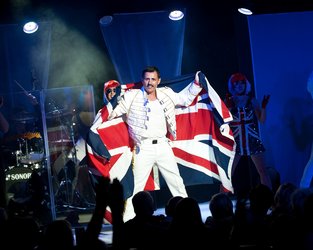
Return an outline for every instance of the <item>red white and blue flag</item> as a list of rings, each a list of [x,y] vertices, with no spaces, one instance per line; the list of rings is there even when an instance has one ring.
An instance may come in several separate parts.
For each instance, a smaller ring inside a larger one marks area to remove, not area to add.
[[[203,74],[201,73],[200,82],[204,88],[189,107],[176,108],[177,135],[177,139],[173,141],[173,150],[176,157],[180,172],[186,186],[201,184],[209,184],[216,180],[220,182],[225,191],[233,192],[233,188],[231,182],[231,169],[235,153],[235,143],[233,135],[228,124],[232,119],[232,115],[224,103]],[[99,112],[87,139],[87,158],[92,169],[112,179],[116,178],[120,180],[124,189],[124,197],[126,198],[131,196],[133,189],[132,161],[133,155],[132,151],[133,147],[132,142],[128,134],[127,125],[122,118],[117,118],[107,122],[108,115],[116,104],[117,98],[103,107]],[[192,74],[174,79],[170,81],[164,81],[159,86],[168,86],[178,93],[194,81],[194,74]],[[152,191],[160,189],[165,183],[154,167],[146,186],[146,190]],[[122,86],[122,91],[126,91],[130,88],[139,88],[138,84],[127,84]]]

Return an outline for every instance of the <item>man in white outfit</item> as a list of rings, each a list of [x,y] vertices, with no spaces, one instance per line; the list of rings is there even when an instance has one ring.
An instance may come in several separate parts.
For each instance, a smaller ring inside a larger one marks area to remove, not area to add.
[[[109,120],[120,116],[125,115],[129,133],[130,136],[134,142],[135,148],[133,168],[134,180],[134,188],[132,196],[127,199],[124,214],[124,223],[135,216],[132,204],[133,195],[143,190],[154,165],[157,166],[165,181],[172,195],[184,197],[188,196],[171,146],[170,140],[166,137],[168,130],[174,139],[176,138],[175,106],[189,106],[202,89],[199,83],[199,72],[196,73],[195,80],[189,87],[178,93],[167,87],[157,88],[161,81],[159,69],[154,66],[149,66],[142,71],[142,83],[143,85],[141,89],[132,89],[125,92],[118,104],[109,117]]]

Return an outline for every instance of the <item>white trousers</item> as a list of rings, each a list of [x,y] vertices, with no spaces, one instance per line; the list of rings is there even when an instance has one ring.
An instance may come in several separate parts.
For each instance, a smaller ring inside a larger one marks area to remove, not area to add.
[[[136,152],[134,158],[133,175],[134,173],[134,188],[133,195],[127,199],[125,209],[123,221],[125,222],[131,219],[135,216],[134,210],[132,204],[132,199],[134,195],[144,189],[150,173],[153,167],[153,164],[157,166],[167,185],[173,197],[174,196],[179,196],[186,197],[188,196],[181,176],[178,167],[170,142],[166,140],[161,141],[156,144],[152,144],[152,140],[147,140],[137,147]]]

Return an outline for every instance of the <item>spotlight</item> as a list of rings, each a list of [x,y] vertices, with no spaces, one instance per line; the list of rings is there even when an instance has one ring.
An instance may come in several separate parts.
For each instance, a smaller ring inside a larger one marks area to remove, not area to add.
[[[240,14],[248,15],[252,15],[253,13],[250,9],[241,7],[242,8],[238,8],[238,12],[242,13]]]
[[[100,24],[104,25],[102,26],[106,26],[110,25],[113,20],[113,17],[111,16],[105,16],[100,19]]]
[[[178,10],[173,10],[175,11],[171,11],[169,15],[169,18],[172,20],[176,21],[180,20],[184,17],[184,13],[182,11]]]
[[[27,22],[25,25],[24,23],[23,30],[25,33],[29,34],[33,33],[37,31],[39,26],[38,25],[36,22],[30,21],[32,22]]]

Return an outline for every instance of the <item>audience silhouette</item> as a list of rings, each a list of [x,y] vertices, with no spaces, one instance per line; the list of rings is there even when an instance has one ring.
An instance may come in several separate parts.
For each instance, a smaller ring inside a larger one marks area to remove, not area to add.
[[[230,238],[232,230],[234,223],[234,210],[233,203],[229,196],[223,192],[215,194],[211,197],[209,207],[212,216],[208,216],[205,221],[205,224],[208,228],[211,236],[214,240],[215,247],[219,247],[222,249],[228,249],[231,247],[230,242]]]
[[[132,201],[135,213],[135,217],[131,219],[124,223],[125,228],[125,232],[126,244],[127,249],[133,248],[140,249],[160,249],[165,243],[164,241],[165,237],[165,229],[162,223],[164,219],[164,215],[153,215],[155,210],[155,205],[154,200],[151,194],[147,191],[141,191],[133,196]]]
[[[201,211],[198,202],[194,199],[190,197],[182,199],[177,203],[173,217],[172,221],[169,226],[167,236],[167,244],[169,248],[182,249],[208,249],[208,244],[211,245],[210,236],[209,232],[205,226],[204,222],[202,220]]]
[[[0,232],[2,236],[1,249],[9,249],[22,248],[28,250],[50,250],[60,249],[69,250],[73,249],[82,250],[92,249],[99,250],[116,249],[120,250],[137,249],[161,249],[165,248],[192,249],[228,249],[232,250],[249,249],[268,249],[279,250],[288,248],[304,250],[313,249],[313,190],[309,188],[299,188],[288,182],[280,184],[275,193],[267,186],[263,184],[258,184],[251,189],[248,198],[238,200],[234,197],[222,192],[213,194],[209,202],[209,209],[211,213],[207,218],[203,219],[198,201],[191,197],[170,197],[165,206],[165,214],[155,215],[156,206],[152,194],[147,191],[138,192],[132,199],[134,209],[136,216],[127,222],[123,221],[124,200],[123,187],[118,179],[111,180],[106,177],[100,177],[95,187],[96,204],[90,220],[87,225],[73,224],[69,216],[64,219],[58,219],[45,224],[40,223],[35,216],[8,213],[7,207],[0,208]],[[106,243],[100,237],[103,228],[105,211],[109,208],[112,214],[112,243]]]

